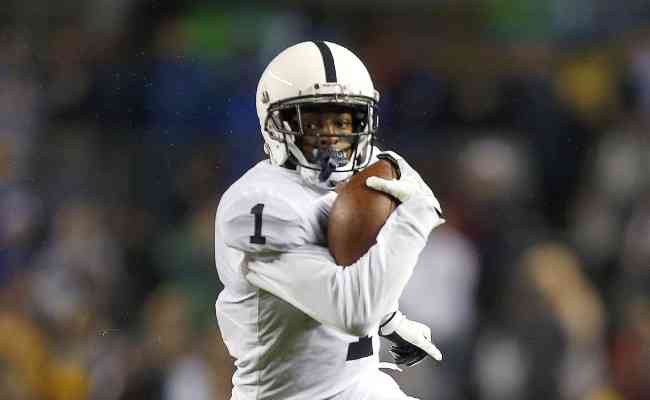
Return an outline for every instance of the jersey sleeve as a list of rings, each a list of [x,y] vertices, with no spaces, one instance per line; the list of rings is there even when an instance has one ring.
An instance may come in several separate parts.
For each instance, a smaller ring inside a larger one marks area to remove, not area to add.
[[[440,224],[432,201],[422,198],[415,198],[403,203],[395,210],[378,235],[377,243],[353,265],[344,268],[336,264],[326,247],[307,245],[296,248],[281,254],[253,258],[247,265],[246,277],[252,284],[281,298],[319,322],[329,325],[349,334],[363,336],[374,332],[382,319],[389,313],[396,310],[399,298],[410,277],[431,230]]]
[[[318,222],[304,216],[299,207],[286,199],[280,197],[269,191],[248,193],[226,204],[218,219],[225,244],[229,247],[248,253],[255,254],[273,252],[285,252],[315,241],[319,228]],[[326,196],[319,202],[324,204],[320,207],[326,212],[334,201],[335,196]]]
[[[220,219],[224,242],[228,246],[249,253],[255,253],[273,251],[283,251],[303,245],[306,241],[307,231],[300,214],[287,203],[276,199],[269,195],[253,194],[239,199],[228,206],[223,213],[223,218]]]

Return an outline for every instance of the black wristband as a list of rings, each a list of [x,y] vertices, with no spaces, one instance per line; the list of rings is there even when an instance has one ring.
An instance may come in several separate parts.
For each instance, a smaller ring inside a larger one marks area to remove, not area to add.
[[[398,311],[395,311],[386,322],[382,323],[379,328],[380,328],[381,331],[381,327],[382,328],[386,325],[393,319],[397,312]]]

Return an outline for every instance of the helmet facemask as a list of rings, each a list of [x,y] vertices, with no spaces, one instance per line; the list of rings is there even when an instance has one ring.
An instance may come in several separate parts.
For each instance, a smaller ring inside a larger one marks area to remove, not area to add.
[[[338,183],[346,180],[355,173],[368,165],[372,157],[374,135],[378,125],[376,102],[364,96],[307,96],[269,105],[265,128],[271,139],[284,143],[290,162],[294,163],[299,173],[308,183],[324,189],[334,189]],[[346,129],[342,126],[334,132],[324,132],[322,127],[312,127],[307,117],[311,113],[328,113],[347,115],[341,119],[351,118],[350,127]]]

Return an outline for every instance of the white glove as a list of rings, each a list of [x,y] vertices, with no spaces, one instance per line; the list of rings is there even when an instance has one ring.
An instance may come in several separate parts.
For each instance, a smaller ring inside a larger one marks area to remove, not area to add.
[[[366,179],[366,185],[371,188],[388,194],[394,197],[398,200],[403,203],[407,201],[412,197],[418,195],[429,197],[433,203],[439,217],[443,216],[440,204],[427,184],[422,179],[418,173],[399,155],[391,151],[382,153],[377,156],[380,159],[385,159],[393,163],[398,169],[398,180],[390,180],[372,176]],[[442,218],[440,223],[445,223]]]
[[[398,365],[404,364],[409,367],[416,365],[428,355],[438,361],[442,361],[442,354],[438,348],[431,342],[431,333],[430,328],[423,324],[408,319],[401,312],[396,311],[389,319],[380,326],[379,335],[393,342],[390,352]]]

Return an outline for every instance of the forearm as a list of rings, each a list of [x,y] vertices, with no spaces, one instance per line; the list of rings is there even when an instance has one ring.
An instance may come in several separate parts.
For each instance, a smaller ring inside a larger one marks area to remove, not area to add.
[[[414,198],[398,207],[382,229],[374,246],[354,264],[345,268],[336,265],[326,247],[308,246],[272,257],[252,259],[249,265],[248,279],[251,283],[278,296],[320,322],[357,336],[363,336],[371,332],[387,314],[395,311],[399,297],[410,276],[429,233],[436,223],[436,214],[432,204],[425,199]]]

